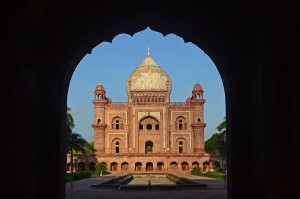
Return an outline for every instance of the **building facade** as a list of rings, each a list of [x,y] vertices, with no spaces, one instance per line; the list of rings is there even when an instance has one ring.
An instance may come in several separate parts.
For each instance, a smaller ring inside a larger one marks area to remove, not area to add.
[[[94,130],[94,147],[95,151],[93,157],[89,157],[77,156],[77,162],[84,162],[84,169],[77,166],[79,170],[90,170],[95,163],[105,163],[111,172],[158,171],[177,173],[189,172],[192,167],[199,166],[204,170],[216,166],[220,166],[220,162],[212,160],[211,155],[204,152],[204,130],[206,125],[204,118],[204,90],[200,84],[196,83],[191,92],[191,97],[188,97],[185,102],[170,102],[170,98],[172,87],[172,82],[168,74],[151,58],[149,49],[146,57],[141,63],[128,77],[126,84],[128,98],[128,102],[124,103],[113,102],[106,94],[106,90],[102,84],[98,84],[95,89],[93,102],[94,106],[94,120],[92,126]]]

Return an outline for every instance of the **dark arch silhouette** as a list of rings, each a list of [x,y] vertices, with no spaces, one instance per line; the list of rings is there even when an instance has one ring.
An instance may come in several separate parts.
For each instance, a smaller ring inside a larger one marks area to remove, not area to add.
[[[0,83],[4,102],[3,113],[7,113],[3,121],[9,129],[9,133],[3,134],[3,140],[14,140],[13,151],[11,142],[4,143],[3,149],[10,151],[2,157],[10,164],[10,169],[17,172],[4,172],[1,177],[5,182],[0,193],[5,196],[14,194],[14,198],[21,198],[29,193],[34,193],[32,198],[44,198],[43,193],[47,193],[47,198],[65,198],[64,174],[66,169],[65,150],[65,119],[68,86],[73,72],[81,59],[102,41],[111,41],[117,34],[126,33],[131,35],[148,27],[163,34],[173,33],[181,37],[187,42],[192,42],[206,52],[217,66],[224,84],[226,103],[228,141],[227,145],[228,171],[228,198],[291,198],[297,190],[296,183],[299,175],[295,166],[291,166],[284,172],[277,172],[288,165],[296,165],[299,160],[299,144],[296,143],[298,124],[300,120],[299,109],[300,97],[298,72],[299,59],[295,59],[299,53],[299,30],[297,30],[299,6],[288,0],[279,4],[271,1],[263,1],[259,3],[248,1],[227,2],[203,1],[200,6],[186,1],[179,1],[166,5],[154,2],[132,1],[112,2],[95,1],[75,1],[71,4],[67,1],[20,2],[6,3],[2,4],[3,27],[1,33],[1,72],[3,83]],[[34,172],[24,172],[19,169],[20,161]],[[48,172],[44,186],[39,186],[40,179],[44,179],[44,171]],[[258,169],[254,169],[250,162],[255,162]],[[16,113],[20,116],[15,123]],[[21,154],[30,154],[30,158]],[[10,184],[14,184],[13,192]]]

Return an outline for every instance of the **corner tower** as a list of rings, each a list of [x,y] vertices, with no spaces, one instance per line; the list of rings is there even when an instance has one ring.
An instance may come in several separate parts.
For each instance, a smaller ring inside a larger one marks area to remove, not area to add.
[[[204,154],[204,127],[205,129],[206,125],[204,122],[204,106],[205,100],[203,96],[204,91],[202,87],[199,83],[195,83],[197,84],[193,87],[192,93],[192,97],[190,98],[190,102],[193,108],[192,112],[193,114],[193,119],[192,123],[193,133],[194,147],[193,151],[202,154]]]
[[[105,122],[105,106],[108,102],[108,98],[106,97],[106,93],[105,89],[103,85],[99,83],[96,87],[94,93],[94,98],[93,102],[94,106],[94,124],[93,122],[92,126],[94,129],[94,144],[95,154],[105,154],[105,130],[107,126]]]

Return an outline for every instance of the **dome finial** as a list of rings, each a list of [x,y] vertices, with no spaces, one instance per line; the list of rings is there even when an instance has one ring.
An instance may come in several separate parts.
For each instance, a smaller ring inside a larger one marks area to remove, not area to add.
[[[150,48],[148,46],[148,49],[147,56],[150,57]]]

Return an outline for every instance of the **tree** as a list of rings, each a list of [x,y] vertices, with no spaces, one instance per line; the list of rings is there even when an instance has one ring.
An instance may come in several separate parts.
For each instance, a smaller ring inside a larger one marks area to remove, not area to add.
[[[193,175],[195,175],[200,176],[201,174],[201,168],[199,167],[193,167],[191,173]]]
[[[75,132],[72,132],[70,135],[69,139],[68,137],[68,149],[67,147],[68,153],[74,154],[75,152],[75,154],[80,153],[86,153],[84,146],[89,143],[81,136],[81,135]]]
[[[218,133],[214,133],[211,138],[210,138],[206,141],[205,142],[205,150],[208,154],[209,153],[216,155],[220,155],[220,145],[221,135]]]
[[[75,126],[73,117],[71,114],[71,108],[67,107],[67,116],[66,120],[67,129],[66,127],[67,143],[67,153],[70,153],[71,155],[71,188],[73,188],[72,177],[73,179],[73,166],[74,168],[73,161],[74,163],[73,156],[73,151],[80,151],[83,153],[85,153],[85,151],[83,147],[87,142],[81,135],[76,133],[77,132],[73,132],[73,130]]]
[[[75,126],[73,117],[71,114],[71,108],[68,107],[67,110],[67,153],[71,153],[72,156],[73,152],[73,151],[78,152],[85,153],[84,144],[85,146],[88,142],[79,134],[75,132],[73,132],[73,130]]]
[[[94,141],[90,141],[92,142],[86,142],[83,147],[87,155],[88,154],[93,154],[94,152]]]
[[[226,132],[226,117],[224,117],[223,121],[218,125],[216,129],[220,132]]]
[[[103,163],[98,163],[96,167],[96,174],[99,175],[103,174],[103,175],[107,174],[107,165]]]
[[[219,150],[222,156],[225,157],[226,153],[225,155],[226,151],[225,148],[227,140],[226,122],[226,117],[224,117],[223,121],[217,126],[217,129],[220,133],[220,139]]]
[[[67,135],[70,134],[75,126],[73,116],[71,114],[71,110],[72,112],[71,108],[67,107]]]
[[[225,157],[225,153],[226,135],[226,118],[225,116],[223,120],[216,128],[219,132],[212,135],[213,136],[206,141],[205,142],[205,150],[207,153],[211,153],[216,155],[220,155],[224,157]]]

